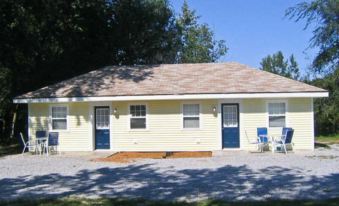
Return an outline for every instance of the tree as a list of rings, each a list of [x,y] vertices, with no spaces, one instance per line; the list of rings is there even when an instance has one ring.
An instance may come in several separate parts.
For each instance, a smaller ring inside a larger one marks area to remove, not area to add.
[[[311,2],[303,2],[298,4],[294,7],[292,7],[286,10],[286,15],[295,20],[295,21],[299,21],[302,19],[306,19],[306,25],[304,29],[308,28],[311,25],[315,27],[313,31],[313,36],[310,42],[310,47],[319,47],[320,51],[319,52],[313,61],[313,67],[317,72],[326,71],[329,67],[329,71],[333,71],[337,69],[339,64],[339,11],[338,0],[315,0]]]
[[[12,121],[16,108],[12,103],[11,99],[17,95],[93,70],[107,65],[118,64],[144,64],[171,63],[175,62],[179,38],[175,21],[175,17],[167,1],[163,0],[152,1],[148,0],[115,0],[111,1],[101,0],[75,0],[65,1],[43,0],[2,0],[0,6],[1,17],[0,22],[0,61],[2,65],[0,71],[1,97],[0,110],[7,123]],[[9,123],[5,126],[11,127]],[[7,78],[8,74],[12,78]]]
[[[187,24],[179,23],[180,18],[177,19],[167,0],[71,0],[67,1],[45,0],[2,0],[0,6],[0,93],[0,118],[6,119],[6,131],[10,130],[14,114],[17,108],[12,102],[13,97],[90,71],[107,65],[136,64],[150,64],[188,62],[208,62],[215,61],[221,56],[225,54],[227,49],[222,41],[215,41],[213,33],[206,24],[200,25],[195,21],[199,18],[188,9],[186,2],[185,15],[189,16]],[[24,107],[19,107],[18,121],[27,122],[23,115],[26,111]]]
[[[167,0],[117,0],[112,3],[113,16],[111,25],[113,40],[112,38],[114,59],[117,64],[147,64],[170,63],[174,63],[175,61],[180,41],[180,37],[176,26],[174,13],[171,9]]]
[[[291,78],[297,80],[298,80],[300,76],[298,63],[296,61],[293,54],[292,54],[289,59],[289,63],[286,74],[286,77]]]
[[[332,73],[327,75],[323,78],[313,80],[313,81],[309,82],[314,85],[325,89],[329,91],[329,98],[323,98],[315,99],[314,106],[314,111],[316,116],[315,121],[315,126],[317,135],[318,134],[326,135],[330,135],[339,133],[339,69],[337,69]]]
[[[316,131],[318,135],[320,134],[325,135],[338,133],[339,117],[339,110],[338,112],[339,104],[339,8],[337,0],[315,0],[311,2],[302,2],[291,8],[287,9],[286,14],[291,19],[295,19],[295,21],[306,20],[306,24],[304,29],[306,29],[310,26],[314,26],[313,35],[310,41],[310,47],[316,47],[320,49],[312,64],[313,72],[319,73],[323,75],[323,78],[316,79],[312,81],[308,81],[308,83],[321,87],[329,91],[329,98],[315,99],[314,103],[315,121]]]
[[[295,59],[293,54],[290,56],[288,60],[285,60],[283,53],[279,51],[273,55],[269,55],[263,58],[260,64],[261,65],[260,69],[266,71],[273,73],[278,74],[285,77],[290,78],[297,80],[299,79],[300,74],[298,65]]]
[[[212,62],[216,61],[227,53],[227,48],[225,44],[225,41],[221,40],[219,41],[215,40],[214,35],[210,28],[205,24],[199,24],[198,21],[199,17],[196,15],[194,10],[190,10],[186,1],[185,0],[182,8],[182,12],[177,20],[177,24],[180,32],[181,40],[181,45],[178,53],[177,62],[180,63],[191,63]]]
[[[11,97],[12,87],[11,89],[12,83],[12,78],[11,71],[7,68],[5,68],[0,62],[0,117],[1,125],[0,132],[1,130],[0,137],[0,143],[2,139],[2,138],[5,134],[7,124],[6,123],[6,116],[11,105]]]

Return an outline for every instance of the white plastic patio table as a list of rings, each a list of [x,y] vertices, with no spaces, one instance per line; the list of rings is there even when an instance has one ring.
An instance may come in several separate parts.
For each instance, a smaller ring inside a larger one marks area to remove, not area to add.
[[[273,154],[275,151],[274,147],[275,145],[274,144],[277,138],[278,139],[280,138],[273,136],[268,136],[270,137],[269,140],[269,144],[270,144],[272,149],[271,150]]]
[[[48,138],[46,137],[39,137],[41,138],[36,138],[36,143],[38,146],[39,150],[42,150],[38,152],[40,152],[40,154],[43,154],[44,153],[44,149],[46,149],[46,153],[48,157],[48,145],[46,145]]]

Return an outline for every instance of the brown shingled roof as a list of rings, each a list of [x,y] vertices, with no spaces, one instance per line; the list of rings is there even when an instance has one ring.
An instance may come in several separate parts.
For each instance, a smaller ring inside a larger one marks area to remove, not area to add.
[[[325,90],[300,82],[279,76],[268,72],[262,71],[237,63],[204,63],[200,64],[170,64],[143,66],[110,66],[87,73],[38,90],[17,97],[17,99],[24,98],[42,98],[75,97],[120,96],[151,95],[167,95],[190,94],[220,94],[243,93],[271,93],[314,92],[324,92]]]

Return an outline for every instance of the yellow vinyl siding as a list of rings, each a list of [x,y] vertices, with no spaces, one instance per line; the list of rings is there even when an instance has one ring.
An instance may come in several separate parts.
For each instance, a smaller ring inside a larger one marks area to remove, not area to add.
[[[118,151],[208,151],[221,149],[221,123],[220,110],[213,114],[213,107],[219,108],[218,103],[223,102],[218,100],[199,100],[193,101],[164,100],[160,101],[143,101],[133,102],[129,101],[113,102],[108,102],[106,106],[111,106],[111,109],[117,108],[117,114],[111,116],[110,144],[111,150]],[[68,105],[68,131],[59,131],[60,143],[60,150],[65,151],[90,151],[94,149],[94,118],[90,115],[95,103],[65,103],[60,105]],[[313,149],[313,125],[312,98],[291,98],[283,100],[287,103],[287,111],[286,116],[287,126],[296,130],[293,139],[295,149]],[[268,127],[267,106],[267,99],[244,99],[239,101],[240,107],[240,149],[247,150],[255,149],[255,145],[249,143],[256,141],[256,133],[257,127]],[[29,104],[29,113],[30,133],[33,138],[36,130],[49,130],[49,109],[51,105],[57,105],[59,104],[37,103]],[[136,130],[130,129],[129,114],[129,104],[147,104],[147,129],[140,129]],[[187,103],[196,103],[200,104],[200,128],[196,129],[183,129],[182,105]],[[269,134],[274,135],[281,135],[281,128],[269,128]]]
[[[216,150],[219,141],[218,132],[217,116],[212,113],[213,106],[217,107],[217,100],[202,100],[200,101],[194,101],[193,103],[200,103],[200,122],[201,124],[199,129],[182,129],[182,119],[181,108],[183,103],[192,103],[193,102],[180,101],[157,101],[137,102],[134,104],[142,104],[146,103],[148,111],[147,112],[147,129],[138,129],[134,130],[129,128],[129,121],[128,106],[134,102],[121,102],[113,103],[113,108],[117,108],[119,115],[113,118],[111,144],[114,150],[123,151],[192,151],[196,150],[200,151],[209,150]]]
[[[286,117],[286,126],[294,128],[294,135],[292,141],[294,144],[294,149],[313,149],[313,137],[314,139],[313,130],[313,117],[312,98],[291,98],[281,100],[282,102],[286,102],[287,106]],[[242,101],[242,114],[240,114],[241,122],[241,146],[244,150],[255,148],[255,146],[248,143],[256,140],[256,133],[257,127],[268,127],[268,121],[267,102],[270,102],[272,100],[258,99],[247,99]],[[275,128],[268,128],[268,134],[272,136],[281,136],[282,127],[277,127]],[[279,101],[278,99],[273,101]]]
[[[252,144],[249,143],[251,142],[255,142],[257,137],[257,128],[260,127],[266,127],[267,123],[266,109],[265,104],[266,101],[263,99],[244,99],[242,102],[242,110],[240,116],[240,141],[241,149],[248,150],[255,149],[256,145]]]
[[[31,137],[31,138],[35,138],[35,132],[39,130],[43,130],[47,131],[49,126],[48,124],[49,114],[49,104],[37,103],[39,104],[29,104],[28,109],[29,107],[29,120],[28,118],[29,124],[29,133]]]
[[[288,106],[288,126],[294,128],[294,134],[293,141],[295,149],[314,149],[314,144],[313,119],[313,106],[311,98],[290,99]]]
[[[50,114],[50,106],[55,105],[63,105],[68,106],[67,130],[63,131],[59,131],[59,142],[61,151],[92,151],[92,138],[89,132],[89,112],[89,108],[88,103],[79,103],[57,104],[47,104],[40,103],[36,104],[29,104],[30,122],[30,134],[34,139],[35,135],[35,131],[40,130],[49,130]]]

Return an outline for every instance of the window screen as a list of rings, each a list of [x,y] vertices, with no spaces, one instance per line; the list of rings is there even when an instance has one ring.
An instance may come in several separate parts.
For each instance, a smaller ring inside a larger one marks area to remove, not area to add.
[[[145,129],[146,127],[146,105],[130,105],[130,128],[133,129]]]
[[[108,107],[106,109],[106,107],[104,108],[96,108],[95,115],[96,115],[95,119],[96,125],[96,129],[109,129],[109,121],[110,111]]]
[[[238,127],[238,109],[236,105],[224,105],[223,108],[223,126],[226,127]]]
[[[67,128],[67,107],[65,106],[53,106],[51,110],[51,119],[52,125],[51,123],[52,129],[53,130],[66,130]]]
[[[269,103],[268,106],[269,123],[269,127],[285,127],[286,123],[286,107],[285,103]]]
[[[183,107],[183,128],[199,128],[200,126],[200,111],[199,104],[184,104]]]

